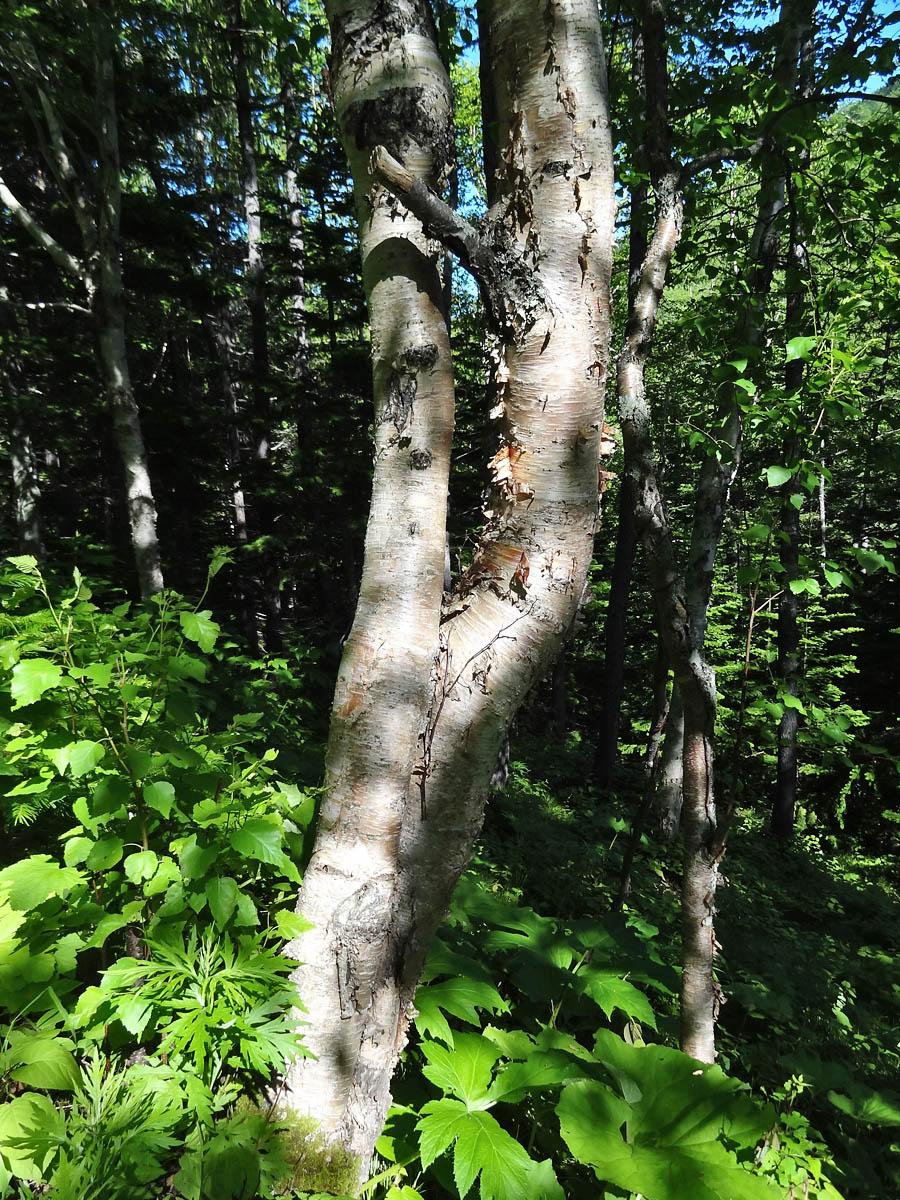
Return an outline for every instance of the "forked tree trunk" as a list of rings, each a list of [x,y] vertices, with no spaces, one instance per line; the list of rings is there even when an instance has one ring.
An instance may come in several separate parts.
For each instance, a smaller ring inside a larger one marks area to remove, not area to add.
[[[315,928],[291,948],[302,963],[296,974],[317,1062],[304,1061],[288,1074],[289,1104],[315,1116],[324,1132],[357,1153],[364,1174],[390,1099],[390,1077],[405,1039],[425,953],[471,852],[501,741],[518,705],[556,656],[582,593],[596,524],[599,446],[609,330],[609,289],[615,204],[606,80],[597,0],[564,0],[543,11],[527,0],[486,0],[480,9],[482,55],[492,82],[503,161],[498,203],[476,232],[421,183],[437,174],[430,150],[450,151],[449,90],[424,0],[400,0],[390,6],[335,0],[328,6],[333,38],[335,103],[355,181],[371,320],[376,392],[376,466],[360,603],[340,671],[333,714],[320,826],[298,907]],[[412,212],[476,274],[500,340],[497,362],[501,428],[487,528],[474,562],[441,613],[452,384],[436,261]],[[370,153],[380,143],[373,165],[404,203],[392,200],[366,171]]]

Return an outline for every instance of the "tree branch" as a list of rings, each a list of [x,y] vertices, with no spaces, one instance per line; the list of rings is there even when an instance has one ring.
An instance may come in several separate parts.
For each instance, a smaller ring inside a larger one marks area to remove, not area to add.
[[[400,200],[421,222],[427,233],[453,253],[478,283],[489,319],[499,334],[512,336],[519,343],[540,317],[554,311],[551,302],[525,260],[521,250],[499,221],[484,219],[477,226],[470,223],[442,200],[421,180],[415,177],[380,144],[373,150],[369,165],[371,174]]]
[[[33,240],[47,252],[53,260],[62,270],[76,278],[84,284],[88,283],[87,273],[83,264],[53,238],[35,219],[13,194],[0,175],[0,199]]]

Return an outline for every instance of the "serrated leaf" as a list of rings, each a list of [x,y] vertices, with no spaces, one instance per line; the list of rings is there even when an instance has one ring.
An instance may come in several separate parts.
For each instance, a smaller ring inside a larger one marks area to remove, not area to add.
[[[204,610],[200,612],[183,612],[179,614],[179,619],[184,636],[197,644],[204,653],[209,653],[213,649],[221,628],[215,621],[211,620],[211,610]]]
[[[455,1033],[453,1040],[453,1048],[434,1042],[423,1042],[421,1048],[428,1062],[422,1072],[430,1081],[445,1092],[453,1093],[466,1102],[469,1109],[486,1107],[488,1089],[493,1068],[500,1055],[499,1047],[479,1034]]]
[[[9,866],[0,873],[0,894],[6,893],[11,907],[24,912],[36,908],[53,895],[63,895],[85,879],[84,874],[72,867],[61,867],[46,855],[33,855]]]
[[[129,1033],[136,1038],[140,1038],[153,1012],[153,1004],[138,993],[133,993],[117,998],[115,1015]]]
[[[422,1036],[438,1036],[452,1045],[452,1035],[442,1013],[446,1012],[476,1027],[480,1027],[481,1021],[477,1009],[494,1013],[509,1011],[509,1006],[502,998],[496,988],[484,981],[461,976],[457,978],[422,985],[417,992],[415,1003],[418,1012],[416,1026]]]
[[[142,790],[144,803],[165,818],[169,817],[175,802],[175,789],[171,783],[164,781],[156,781],[145,786]]]
[[[615,972],[590,969],[574,977],[578,990],[589,996],[597,1003],[609,1020],[614,1010],[618,1009],[630,1019],[639,1021],[656,1030],[656,1019],[647,997],[635,986]]]
[[[17,569],[27,574],[34,574],[38,573],[38,563],[36,557],[29,555],[20,555],[18,556],[9,556],[6,561],[10,563]]]
[[[240,892],[237,901],[234,923],[236,926],[249,927],[259,926],[260,922],[256,907],[251,897],[245,892]]]
[[[282,910],[276,914],[275,921],[278,931],[286,941],[290,941],[315,927],[301,915],[290,911]]]
[[[218,928],[223,929],[230,919],[236,907],[238,892],[238,886],[234,879],[227,877],[217,877],[207,881],[205,890],[211,912]]]
[[[571,1057],[560,1051],[548,1050],[534,1052],[524,1061],[515,1061],[504,1067],[497,1075],[489,1092],[489,1099],[493,1102],[516,1103],[525,1098],[528,1093],[557,1085],[567,1080],[584,1077],[584,1067]]]
[[[45,692],[59,685],[63,672],[57,664],[43,658],[31,658],[20,661],[14,666],[10,686],[10,693],[14,702],[11,708],[16,709],[35,703]]]
[[[427,1167],[454,1142],[454,1180],[461,1196],[466,1196],[480,1170],[482,1175],[480,1188],[483,1200],[536,1200],[534,1193],[529,1191],[529,1179],[535,1165],[522,1146],[503,1129],[489,1113],[481,1111],[469,1112],[461,1101],[446,1098],[425,1104],[417,1126],[420,1136],[420,1153],[423,1167]]]

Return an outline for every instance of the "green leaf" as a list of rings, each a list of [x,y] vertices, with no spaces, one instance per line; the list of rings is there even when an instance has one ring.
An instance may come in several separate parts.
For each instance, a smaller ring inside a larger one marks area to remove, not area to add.
[[[8,1048],[0,1058],[0,1073],[9,1073],[13,1079],[30,1087],[51,1090],[74,1090],[80,1082],[80,1072],[73,1055],[73,1043],[67,1039],[46,1033],[36,1033],[14,1030],[8,1034]]]
[[[244,857],[269,864],[280,864],[283,854],[282,845],[283,835],[279,825],[265,818],[249,818],[240,828],[233,831],[229,837],[230,844],[235,851]]]
[[[238,896],[234,921],[235,926],[250,927],[258,926],[260,922],[256,907],[250,895],[242,891]]]
[[[427,1060],[427,1064],[423,1069],[424,1076],[445,1092],[453,1093],[466,1102],[469,1109],[489,1107],[487,1096],[493,1067],[500,1055],[499,1047],[479,1034],[455,1033],[452,1048],[433,1042],[423,1042],[421,1048]]]
[[[504,1130],[489,1113],[483,1111],[469,1112],[461,1101],[446,1098],[425,1104],[417,1129],[420,1135],[420,1153],[423,1167],[427,1167],[454,1142],[454,1180],[461,1196],[466,1196],[480,1170],[482,1200],[540,1200],[542,1193],[530,1190],[531,1175],[536,1165],[521,1145]]]
[[[210,619],[212,615],[211,610],[204,610],[200,612],[183,612],[179,614],[179,620],[185,637],[196,643],[204,653],[210,653],[222,628],[216,622]]]
[[[297,913],[281,909],[276,915],[275,920],[276,926],[281,936],[287,941],[291,941],[315,926],[309,922],[304,917]]]
[[[860,1084],[854,1084],[845,1089],[851,1094],[845,1095],[832,1090],[827,1093],[829,1101],[841,1111],[864,1123],[889,1127],[900,1126],[900,1096],[893,1093],[873,1090]]]
[[[769,1114],[759,1109],[741,1092],[741,1085],[725,1076],[719,1068],[704,1065],[674,1050],[659,1046],[630,1046],[608,1030],[597,1034],[595,1055],[606,1067],[622,1095],[597,1081],[585,1080],[566,1085],[557,1109],[562,1137],[578,1160],[594,1167],[598,1177],[628,1191],[639,1192],[659,1200],[774,1200],[777,1194],[763,1178],[746,1173],[720,1138],[749,1152],[770,1123]]]
[[[159,860],[157,854],[151,849],[130,854],[124,864],[124,872],[127,878],[134,884],[138,884],[153,877],[156,872]]]
[[[121,860],[123,852],[123,840],[118,837],[112,836],[98,840],[91,849],[86,860],[86,865],[89,870],[97,872],[109,869]]]
[[[823,573],[830,587],[836,587],[840,586],[844,583],[845,579],[844,575],[841,571],[824,568]]]
[[[187,880],[202,878],[219,855],[219,850],[216,846],[206,847],[199,846],[196,835],[191,835],[184,843],[179,858],[182,871]]]
[[[442,1013],[444,1011],[474,1026],[480,1027],[481,1021],[477,1010],[488,1011],[492,1013],[508,1012],[510,1008],[493,985],[481,980],[462,976],[424,985],[417,990],[415,1005],[418,1012],[416,1026],[421,1036],[438,1036],[453,1046],[453,1036]]]
[[[11,908],[25,912],[35,908],[54,895],[63,895],[85,879],[84,874],[71,867],[61,867],[46,855],[35,855],[21,860],[0,872],[0,895],[7,893]]]
[[[33,703],[49,690],[59,685],[63,672],[58,665],[44,658],[33,658],[19,661],[13,669],[9,692],[14,700],[13,709],[17,709]]]
[[[630,1019],[637,1020],[656,1030],[656,1019],[647,997],[637,988],[617,972],[591,968],[575,977],[577,989],[588,995],[597,1003],[609,1020],[614,1010],[618,1009]]]
[[[74,867],[85,861],[94,843],[93,839],[81,836],[77,836],[68,840],[65,845],[63,854],[66,865]]]
[[[489,1098],[492,1102],[517,1103],[523,1099],[532,1091],[548,1088],[574,1078],[583,1078],[585,1071],[584,1066],[563,1052],[554,1050],[533,1052],[525,1061],[511,1062],[499,1072],[489,1092]]]
[[[9,556],[6,561],[10,563],[17,569],[27,574],[39,574],[38,563],[36,558],[30,555]]]
[[[99,743],[88,740],[81,740],[60,748],[46,751],[61,775],[69,768],[73,778],[77,778],[87,773],[95,768],[103,758],[106,752],[105,747]]]
[[[798,336],[789,340],[786,345],[786,361],[789,362],[800,359],[807,360],[811,357],[818,341],[817,337],[803,336]]]
[[[238,893],[238,886],[234,879],[229,877],[218,877],[207,880],[205,890],[211,912],[218,928],[223,929],[230,919],[235,909]]]
[[[158,812],[166,819],[170,816],[175,800],[175,789],[171,783],[164,781],[156,781],[145,786],[142,791],[144,803],[154,810]]]
[[[782,486],[793,476],[794,472],[791,468],[776,465],[766,468],[767,487],[774,488]]]
[[[41,1182],[58,1145],[63,1143],[65,1135],[65,1122],[48,1097],[33,1092],[17,1097],[0,1106],[0,1154],[12,1173],[20,1178]]]

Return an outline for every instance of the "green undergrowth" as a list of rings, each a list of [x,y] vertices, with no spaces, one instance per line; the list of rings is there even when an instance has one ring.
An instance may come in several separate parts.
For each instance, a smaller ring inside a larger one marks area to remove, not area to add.
[[[0,890],[0,1199],[48,1195],[58,1200],[259,1200],[352,1194],[357,1163],[322,1140],[313,1122],[278,1120],[266,1102],[285,1063],[304,1055],[302,999],[293,990],[286,948],[305,931],[291,910],[314,828],[322,728],[303,697],[316,692],[315,658],[299,650],[266,662],[249,661],[205,607],[167,592],[145,608],[94,597],[82,576],[57,588],[24,556],[0,579],[0,804],[9,833]],[[679,851],[643,843],[626,911],[610,913],[631,815],[624,800],[600,804],[588,786],[588,749],[574,736],[559,746],[525,738],[514,744],[511,780],[490,802],[483,837],[427,962],[410,1040],[394,1082],[394,1100],[363,1195],[372,1200],[584,1200],[641,1196],[649,1200],[764,1200],[804,1196],[864,1200],[896,1193],[900,1100],[895,1093],[900,997],[896,860],[849,845],[840,856],[810,833],[778,850],[749,813],[728,848],[719,900],[720,976],[724,990],[717,1066],[702,1065],[677,1051]],[[228,560],[215,557],[210,579]]]

